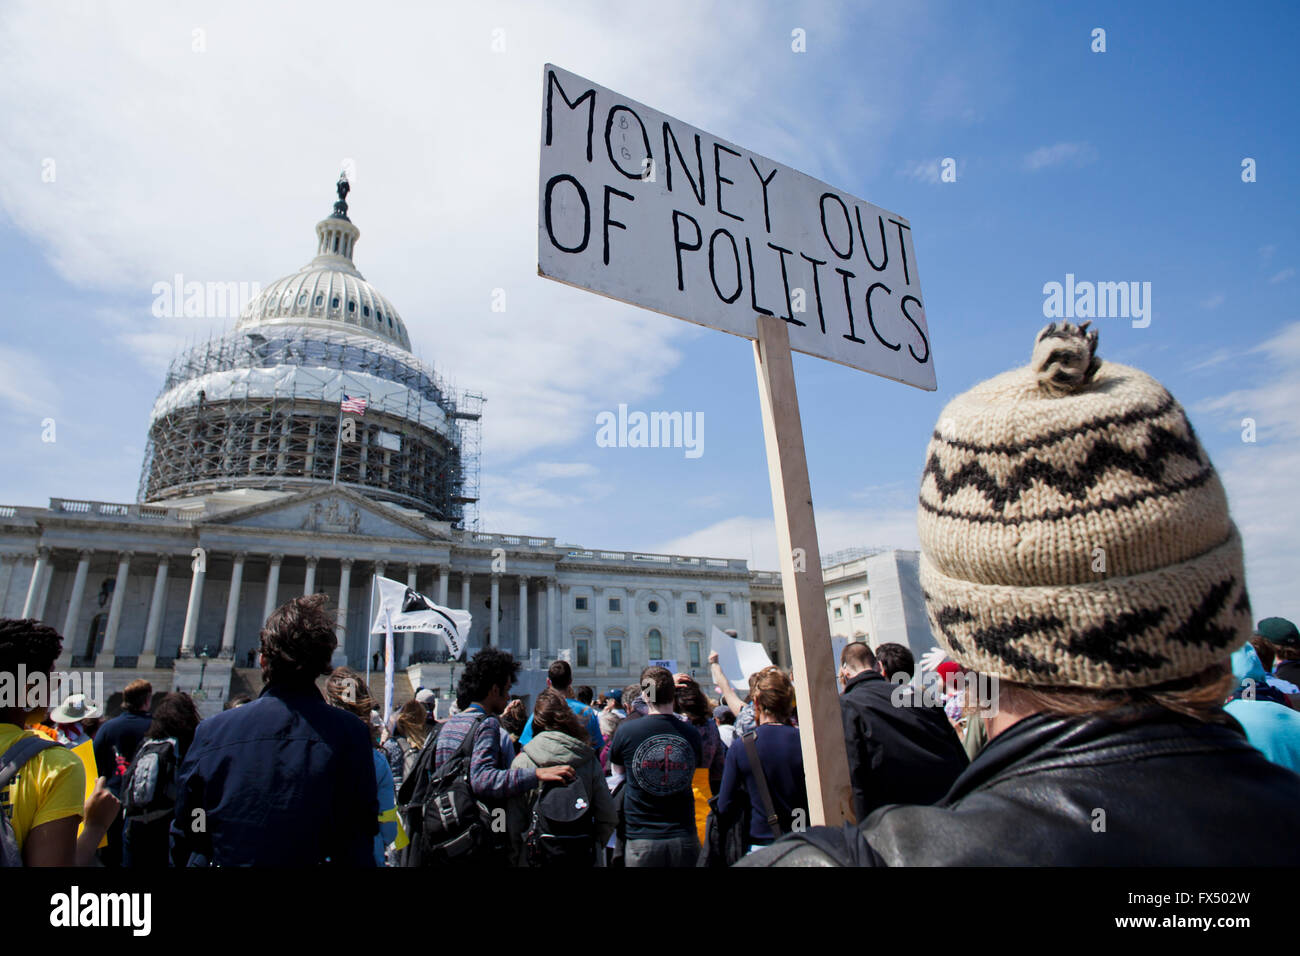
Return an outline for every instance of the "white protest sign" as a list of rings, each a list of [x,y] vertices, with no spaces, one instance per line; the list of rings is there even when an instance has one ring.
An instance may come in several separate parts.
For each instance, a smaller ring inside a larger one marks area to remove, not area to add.
[[[650,660],[647,666],[655,666],[662,667],[670,672],[674,674],[678,672],[676,659],[660,659],[658,660]]]
[[[711,650],[717,653],[722,671],[736,692],[742,695],[747,691],[749,675],[771,665],[771,661],[766,651],[761,644],[732,638],[714,625],[711,634]]]
[[[543,75],[538,231],[538,274],[619,300],[755,340],[757,314],[776,315],[787,322],[790,348],[931,391],[937,386],[910,224],[904,218],[549,64]]]

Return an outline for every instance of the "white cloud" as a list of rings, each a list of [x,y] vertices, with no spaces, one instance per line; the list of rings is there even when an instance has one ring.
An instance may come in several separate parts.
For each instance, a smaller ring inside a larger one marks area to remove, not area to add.
[[[899,175],[916,181],[933,184],[941,182],[941,166],[942,158],[933,158],[935,159],[908,161],[899,171]]]
[[[749,560],[751,569],[780,570],[774,520],[770,517],[735,516],[654,546],[653,550],[660,553],[706,556]],[[919,547],[915,508],[827,509],[816,512],[819,550],[823,555],[855,546],[884,546],[914,549]]]
[[[350,214],[361,230],[357,266],[397,305],[419,353],[458,385],[486,394],[485,448],[500,464],[576,438],[593,425],[594,411],[652,395],[683,354],[674,344],[693,334],[686,324],[564,287],[536,276],[537,151],[543,62],[550,61],[803,169],[851,169],[868,157],[839,155],[821,134],[824,116],[800,108],[804,59],[794,55],[754,56],[755,49],[787,50],[791,21],[832,47],[839,41],[825,11],[812,4],[780,11],[751,7],[704,9],[684,0],[655,9],[503,2],[489,8],[385,7],[322,0],[310,6],[235,2],[198,8],[151,2],[120,9],[90,5],[59,17],[43,2],[14,2],[0,11],[0,55],[10,81],[0,87],[7,136],[0,154],[0,209],[39,246],[66,281],[141,302],[138,314],[119,311],[103,316],[106,334],[136,350],[143,371],[155,375],[175,348],[207,331],[149,314],[150,288],[178,273],[197,281],[269,282],[304,265],[315,251],[313,225],[330,212],[335,176],[346,158],[355,164]],[[874,76],[892,76],[891,42],[884,34],[863,55]],[[890,105],[866,117],[872,129],[886,129],[898,112]],[[506,292],[506,312],[490,311],[495,288]],[[42,160],[55,161],[55,180],[42,182]],[[495,29],[504,30],[505,52],[491,52]],[[204,52],[193,50],[195,29],[204,30]]]
[[[1247,579],[1255,618],[1278,615],[1294,618],[1300,615],[1300,592],[1295,585],[1300,576],[1300,540],[1294,531],[1300,527],[1300,497],[1296,493],[1300,464],[1300,425],[1295,412],[1300,406],[1300,322],[1294,322],[1251,351],[1262,354],[1268,367],[1253,379],[1262,384],[1234,391],[1197,405],[1196,410],[1212,416],[1223,429],[1241,433],[1243,417],[1255,421],[1256,442],[1235,444],[1215,461],[1229,497],[1231,511],[1244,539],[1247,567]]]
[[[1297,273],[1294,267],[1288,267],[1273,275],[1268,281],[1272,284],[1276,284],[1292,278]]]
[[[1061,142],[1053,145],[1040,147],[1027,155],[1024,160],[1025,169],[1033,171],[1065,165],[1082,166],[1095,161],[1098,155],[1095,147],[1088,143]]]
[[[0,403],[22,420],[55,413],[59,402],[60,393],[53,376],[42,359],[32,352],[0,345]]]
[[[1222,293],[1215,293],[1200,302],[1201,307],[1209,310],[1213,310],[1223,304],[1226,300],[1226,295]]]

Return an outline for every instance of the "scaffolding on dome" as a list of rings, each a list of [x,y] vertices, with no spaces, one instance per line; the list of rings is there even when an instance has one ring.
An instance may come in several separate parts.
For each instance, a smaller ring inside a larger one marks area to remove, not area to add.
[[[343,396],[367,399],[366,413],[345,419],[339,450],[338,482],[365,494],[410,508],[468,530],[476,529],[483,395],[449,389],[433,370],[408,352],[367,336],[309,327],[275,325],[244,329],[190,348],[173,359],[153,411],[137,496],[141,502],[196,495],[235,488],[296,490],[331,482]]]

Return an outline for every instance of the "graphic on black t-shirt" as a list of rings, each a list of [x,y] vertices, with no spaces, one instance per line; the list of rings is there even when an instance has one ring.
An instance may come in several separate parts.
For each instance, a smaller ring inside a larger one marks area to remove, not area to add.
[[[690,788],[695,766],[694,754],[690,745],[682,736],[675,734],[660,734],[648,738],[639,745],[634,753],[631,771],[638,786],[648,793],[657,796],[665,796]]]

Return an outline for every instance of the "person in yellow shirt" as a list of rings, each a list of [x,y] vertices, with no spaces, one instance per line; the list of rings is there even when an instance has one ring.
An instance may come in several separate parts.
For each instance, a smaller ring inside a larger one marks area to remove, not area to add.
[[[81,760],[72,752],[58,745],[44,749],[23,763],[6,787],[0,790],[0,809],[11,827],[25,866],[88,865],[102,836],[117,814],[120,803],[105,787],[106,781],[101,777],[87,799],[85,771]],[[25,739],[46,739],[26,726],[43,718],[50,701],[33,697],[43,683],[46,689],[63,641],[56,630],[33,619],[0,619],[0,765],[12,747]],[[84,815],[87,824],[78,838],[78,830]]]

